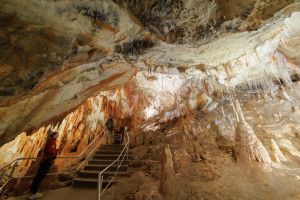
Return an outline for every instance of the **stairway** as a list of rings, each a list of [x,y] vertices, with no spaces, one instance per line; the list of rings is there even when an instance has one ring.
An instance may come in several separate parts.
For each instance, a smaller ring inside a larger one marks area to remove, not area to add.
[[[102,145],[95,153],[93,157],[83,169],[83,170],[79,172],[77,177],[74,180],[74,186],[83,187],[87,187],[96,188],[98,183],[98,174],[109,165],[118,158],[120,154],[124,147],[123,145],[114,144],[112,145]],[[109,168],[103,175],[103,188],[107,185],[115,173],[119,164],[117,162]],[[118,176],[126,176],[128,164],[129,164],[129,159],[131,159],[131,152],[128,152],[129,155],[125,157],[119,169]],[[116,183],[116,179],[114,178],[111,183],[112,184]]]

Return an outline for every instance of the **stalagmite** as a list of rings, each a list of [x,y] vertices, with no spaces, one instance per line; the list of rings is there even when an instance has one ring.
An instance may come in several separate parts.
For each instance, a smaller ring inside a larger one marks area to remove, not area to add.
[[[271,160],[269,155],[265,148],[259,139],[258,139],[253,130],[245,120],[244,116],[239,103],[237,99],[235,102],[237,114],[239,118],[239,122],[237,124],[235,140],[235,155],[238,162],[244,166],[248,166],[254,164],[258,162],[259,163],[270,164]]]
[[[181,199],[182,194],[181,193],[180,186],[179,186],[177,181],[176,180],[175,173],[173,168],[173,164],[172,155],[168,144],[165,144],[163,148],[162,158],[161,177],[160,188],[160,192],[165,195],[165,199],[168,200],[177,200]]]
[[[287,161],[287,159],[283,154],[276,143],[274,139],[271,139],[271,148],[273,151],[273,157],[276,162],[280,163],[282,161]]]

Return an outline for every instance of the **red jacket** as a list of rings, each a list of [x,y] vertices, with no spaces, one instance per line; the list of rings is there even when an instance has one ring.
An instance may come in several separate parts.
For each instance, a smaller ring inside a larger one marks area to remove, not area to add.
[[[40,161],[41,163],[45,162],[46,159],[50,159],[52,161],[54,160],[58,153],[58,150],[56,148],[56,139],[54,138],[52,138],[48,140],[45,145],[43,151],[42,157]]]

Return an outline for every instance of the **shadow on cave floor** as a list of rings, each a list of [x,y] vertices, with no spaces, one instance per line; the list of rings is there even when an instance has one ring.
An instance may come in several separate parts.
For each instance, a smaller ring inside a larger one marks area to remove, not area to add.
[[[43,192],[44,196],[38,199],[43,200],[65,200],[69,199],[76,200],[80,200],[84,199],[95,200],[97,199],[97,191],[96,189],[84,188],[80,188],[72,187],[74,188],[66,187],[68,188],[63,188],[54,190],[50,190],[45,192]],[[15,197],[8,198],[8,200],[26,200],[28,195],[25,196]]]

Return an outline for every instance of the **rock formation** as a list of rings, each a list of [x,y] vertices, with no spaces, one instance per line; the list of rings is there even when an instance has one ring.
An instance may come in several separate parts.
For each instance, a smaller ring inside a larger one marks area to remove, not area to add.
[[[177,182],[176,180],[176,176],[173,168],[173,164],[172,155],[168,145],[167,144],[163,146],[162,161],[161,179],[160,184],[160,192],[164,195],[166,199],[181,199],[182,197],[180,186]]]
[[[104,123],[108,115],[112,115],[116,123],[116,131],[121,132],[126,125],[129,129],[130,147],[138,149],[141,145],[149,151],[131,165],[135,171],[128,180],[147,180],[144,184],[132,186],[127,192],[110,198],[154,198],[185,199],[232,199],[236,198],[247,199],[287,199],[286,194],[295,194],[291,199],[299,196],[292,187],[298,186],[294,181],[300,179],[299,166],[300,159],[299,82],[300,53],[299,48],[300,20],[300,2],[289,0],[276,1],[266,0],[148,0],[84,0],[80,1],[62,0],[1,0],[0,9],[0,167],[18,158],[39,156],[49,132],[59,131],[58,147],[63,149],[59,156],[77,156],[104,128]],[[244,167],[252,166],[273,168],[270,176],[277,180],[262,181],[253,186],[253,180],[244,180],[238,176],[227,176],[233,173],[240,174],[238,162]],[[36,161],[19,161],[16,173],[21,176],[36,171]],[[75,165],[75,159],[62,160],[56,159],[53,171],[67,171]],[[16,180],[7,190],[12,192],[15,184],[19,195],[26,191],[21,182]],[[278,183],[293,182],[288,191],[278,191]],[[244,189],[260,187],[259,196]],[[160,182],[160,188],[151,186]],[[232,160],[233,153],[238,163]]]
[[[274,158],[275,161],[280,163],[282,161],[287,161],[287,159],[283,154],[278,146],[274,140],[275,139],[271,139],[271,149],[273,150],[273,154],[272,154]]]
[[[268,153],[265,148],[255,134],[253,130],[246,121],[245,119],[239,103],[237,99],[235,102],[236,109],[238,116],[238,121],[236,130],[235,143],[235,154],[237,161],[243,165],[244,167],[250,166],[256,163],[270,164],[271,163],[271,159]]]

